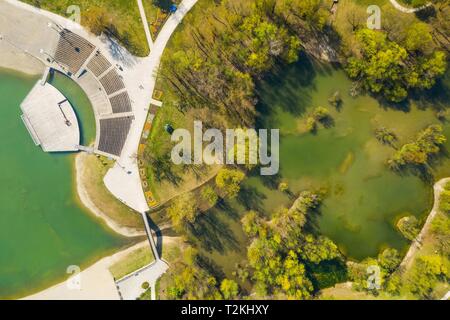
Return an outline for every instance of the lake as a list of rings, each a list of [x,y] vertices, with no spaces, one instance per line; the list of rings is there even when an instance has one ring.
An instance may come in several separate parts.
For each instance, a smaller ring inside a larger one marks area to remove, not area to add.
[[[40,147],[35,146],[20,117],[20,104],[38,79],[0,69],[0,132],[3,147],[0,156],[0,165],[2,169],[0,176],[0,298],[17,298],[41,290],[62,280],[67,276],[66,269],[73,264],[85,268],[99,258],[112,252],[125,245],[128,241],[111,232],[97,219],[92,216],[80,203],[76,191],[74,168],[74,154],[45,154]],[[61,75],[57,75],[51,82],[67,96],[74,107],[82,125],[83,141],[91,141],[95,134],[95,124],[90,104],[83,92],[75,83]]]

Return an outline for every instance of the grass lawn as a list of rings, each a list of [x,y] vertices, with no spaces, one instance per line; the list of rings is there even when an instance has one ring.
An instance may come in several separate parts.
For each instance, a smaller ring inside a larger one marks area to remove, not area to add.
[[[181,128],[188,129],[193,137],[193,124],[195,120],[201,120],[201,110],[191,109],[183,115],[167,98],[163,97],[164,103],[163,107],[159,109],[152,124],[152,129],[146,144],[146,149],[145,153],[154,159],[158,159],[165,165],[146,165],[147,169],[147,174],[149,187],[158,202],[162,204],[182,193],[193,190],[207,181],[214,177],[220,168],[220,165],[204,166],[186,166],[173,164],[170,158],[172,148],[177,144],[171,141],[171,135],[165,131],[165,124],[170,124],[174,129]],[[144,158],[144,162],[149,163],[149,160]],[[161,84],[157,85],[161,88]],[[155,176],[159,173],[159,177]]]
[[[393,7],[389,0],[340,0],[333,25],[336,30],[342,38],[342,41],[347,52],[351,51],[352,49],[356,47],[356,42],[354,38],[354,33],[352,24],[365,26],[370,15],[367,12],[367,8],[371,5],[376,5],[380,7],[381,11],[381,29],[386,28],[388,22],[395,20],[397,24],[401,24],[406,26],[418,20],[416,16],[412,14],[403,13]]]
[[[149,0],[143,0],[143,3],[149,25],[153,40],[155,40],[161,28],[164,24],[168,16],[168,12],[171,4],[173,3],[177,4],[181,3],[181,0],[155,0],[157,1]]]
[[[134,251],[125,256],[117,262],[110,267],[109,269],[114,278],[117,280],[149,264],[154,261],[154,257],[149,247],[146,245]]]
[[[148,56],[149,50],[137,3],[135,0],[79,0],[75,1],[69,0],[22,0],[22,1],[43,9],[53,12],[66,17],[70,16],[67,12],[67,8],[72,5],[78,5],[81,10],[81,24],[97,34],[102,30],[106,29],[115,36],[123,46],[124,46],[133,54],[139,56]],[[150,2],[150,0],[145,1]]]
[[[126,206],[118,200],[108,191],[103,182],[103,178],[109,168],[110,164],[104,158],[86,154],[80,154],[81,160],[83,163],[82,183],[86,189],[93,203],[120,226],[143,230],[144,228],[141,216]]]
[[[151,300],[151,288],[149,288],[137,299],[140,300]]]
[[[417,251],[409,268],[403,272],[402,277],[402,282],[405,283],[412,281],[412,271],[416,263],[418,257],[433,255],[437,254],[438,250],[438,243],[434,236],[433,236],[432,232],[428,232],[424,238],[422,247]],[[450,284],[445,282],[438,282],[436,286],[433,289],[431,295],[439,299],[444,296],[446,292],[450,291]],[[400,295],[407,298],[416,299],[409,291],[403,290]],[[435,216],[435,219],[444,216],[444,213],[440,212]]]

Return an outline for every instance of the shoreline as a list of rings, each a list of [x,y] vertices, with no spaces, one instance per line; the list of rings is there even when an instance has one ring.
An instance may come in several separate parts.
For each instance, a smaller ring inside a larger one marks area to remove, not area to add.
[[[426,219],[419,233],[416,237],[411,243],[406,253],[401,262],[399,267],[404,269],[408,269],[416,256],[417,251],[422,247],[422,243],[424,238],[428,233],[431,224],[439,210],[440,197],[446,183],[450,182],[450,177],[449,177],[438,180],[433,186],[433,194],[434,202],[432,208],[428,214]]]
[[[0,68],[22,73],[28,76],[42,76],[45,70],[45,66],[42,62],[35,58],[30,55],[28,55],[15,48],[4,43],[0,39]]]
[[[52,286],[33,294],[21,298],[20,300],[120,300],[115,283],[114,279],[109,270],[110,266],[131,252],[148,245],[148,241],[144,240],[127,248],[105,257],[101,258],[78,274],[80,281],[80,289],[71,289],[68,285],[68,281],[70,277]]]
[[[100,209],[92,200],[82,181],[85,167],[83,156],[87,155],[80,153],[75,156],[74,163],[75,179],[77,194],[80,201],[83,206],[87,208],[90,213],[96,217],[101,219],[111,230],[123,236],[128,238],[144,236],[146,235],[145,231],[139,231],[134,228],[130,228],[121,226]]]

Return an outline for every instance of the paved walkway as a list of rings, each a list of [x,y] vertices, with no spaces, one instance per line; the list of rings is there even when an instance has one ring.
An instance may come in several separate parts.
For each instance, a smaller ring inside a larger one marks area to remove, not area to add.
[[[136,300],[140,295],[146,291],[142,287],[143,282],[148,282],[152,289],[151,294],[152,301],[156,299],[155,289],[156,287],[156,282],[160,277],[168,269],[168,265],[161,260],[156,260],[156,261],[117,281],[116,282],[121,299],[126,300]]]
[[[179,6],[177,11],[169,17],[159,33],[154,43],[150,54],[146,59],[146,64],[145,73],[141,71],[149,78],[142,81],[142,88],[140,98],[141,102],[140,107],[134,109],[135,120],[129,134],[120,158],[113,167],[107,173],[104,179],[105,184],[110,191],[115,196],[128,206],[141,213],[146,212],[150,210],[145,197],[139,172],[137,161],[138,148],[149,110],[149,106],[154,92],[158,71],[162,55],[170,38],[185,16],[195,4],[199,0],[184,0]]]
[[[409,268],[412,261],[417,251],[421,248],[421,244],[425,235],[427,234],[430,227],[431,223],[436,215],[439,211],[439,201],[442,191],[444,191],[444,185],[449,182],[450,182],[450,178],[446,178],[437,182],[434,186],[434,204],[432,209],[421,231],[411,245],[400,265],[400,267],[405,268]]]
[[[400,4],[395,0],[390,0],[391,4],[398,10],[404,13],[414,13],[423,9],[431,5],[430,3],[427,4],[423,6],[415,8],[409,8],[405,7]]]
[[[155,42],[153,43],[142,3],[138,0],[138,4],[144,25],[144,29],[151,49],[150,56],[143,58],[138,58],[131,55],[112,39],[105,36],[98,37],[88,32],[73,21],[44,10],[39,9],[15,0],[5,0],[10,4],[41,19],[47,19],[51,24],[55,23],[78,34],[97,46],[108,59],[120,69],[120,75],[129,93],[132,103],[135,119],[124,146],[121,156],[116,162],[113,168],[108,171],[104,179],[105,184],[112,194],[131,208],[142,214],[151,248],[155,255],[156,262],[130,275],[130,280],[124,282],[124,297],[132,299],[136,298],[142,282],[148,281],[154,289],[156,280],[167,270],[168,265],[160,258],[145,214],[149,209],[142,186],[138,170],[137,157],[138,148],[152,98],[162,54],[170,38],[185,16],[198,0],[185,0],[180,4],[176,13],[170,16],[161,30]],[[42,298],[52,298],[59,297],[63,299],[81,298],[88,299],[112,299],[117,298],[117,291],[111,287],[112,278],[107,271],[111,261],[106,257],[87,270],[82,273],[88,275],[92,274],[92,279],[88,279],[86,286],[80,291],[67,293],[65,282],[58,285],[37,295]],[[33,39],[37,41],[35,48],[41,48],[46,42],[46,38],[41,34],[57,35],[46,27],[38,36],[28,36],[27,40]],[[101,284],[94,280],[100,271],[104,275]],[[32,54],[37,57],[45,64],[45,60],[40,57],[39,50]]]
[[[149,25],[145,11],[142,1],[143,0],[137,0],[137,2],[139,9],[145,32],[146,38],[149,46],[150,52],[153,48],[153,42],[151,34],[149,27]]]

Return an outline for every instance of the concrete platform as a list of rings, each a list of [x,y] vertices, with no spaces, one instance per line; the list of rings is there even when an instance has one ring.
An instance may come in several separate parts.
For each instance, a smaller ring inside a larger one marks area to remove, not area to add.
[[[27,96],[20,106],[23,113],[22,119],[36,145],[40,145],[45,152],[66,152],[79,151],[78,146],[80,143],[80,131],[78,121],[74,110],[69,102],[62,93],[50,84],[45,82],[44,86],[39,80]]]

